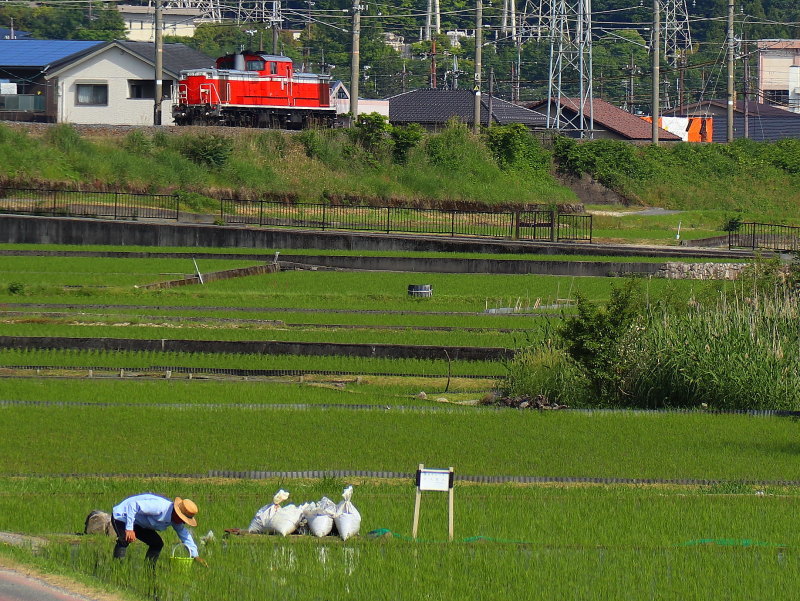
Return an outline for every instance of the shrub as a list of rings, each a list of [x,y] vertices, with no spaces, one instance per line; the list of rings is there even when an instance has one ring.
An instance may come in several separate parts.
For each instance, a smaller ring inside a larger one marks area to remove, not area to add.
[[[7,290],[10,295],[23,295],[25,291],[25,285],[21,282],[16,281],[14,282],[10,282],[7,287]]]
[[[147,155],[153,150],[153,140],[145,135],[142,131],[134,130],[126,135],[123,142],[123,148],[132,154],[143,155]]]
[[[218,168],[224,166],[230,157],[233,150],[233,140],[228,137],[212,134],[200,134],[196,136],[186,136],[182,142],[181,153],[194,162],[199,165]]]
[[[370,152],[377,153],[391,145],[391,139],[389,135],[391,127],[386,117],[378,113],[371,113],[359,115],[354,127],[348,130],[354,142]]]
[[[541,348],[528,348],[517,352],[508,367],[508,373],[502,385],[502,392],[510,397],[527,396],[534,398],[541,395],[548,401],[552,403],[575,405],[583,405],[587,402],[588,383],[580,369],[562,349],[546,346]]]
[[[391,127],[390,135],[393,142],[392,152],[395,161],[400,164],[406,164],[409,152],[419,144],[425,135],[424,129],[418,123],[411,123],[405,126],[395,126]]]
[[[577,315],[566,318],[558,332],[565,345],[568,355],[584,369],[592,390],[598,402],[612,401],[618,397],[622,366],[619,344],[630,328],[634,320],[641,310],[640,285],[636,280],[629,280],[621,287],[614,287],[611,292],[610,299],[605,307],[601,307],[587,299],[581,294],[577,294]]]
[[[538,170],[549,170],[551,159],[550,153],[543,149],[526,127],[521,124],[512,124],[505,126],[493,127],[488,129],[485,136],[487,146],[492,153],[500,168],[504,170],[525,169]]]
[[[45,137],[48,143],[64,152],[70,152],[88,149],[88,144],[71,124],[59,124],[47,129]]]

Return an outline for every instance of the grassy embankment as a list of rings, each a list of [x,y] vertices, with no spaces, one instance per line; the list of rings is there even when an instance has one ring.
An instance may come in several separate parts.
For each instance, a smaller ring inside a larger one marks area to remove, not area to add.
[[[301,132],[249,131],[155,133],[133,132],[121,137],[107,134],[80,135],[66,126],[35,134],[0,126],[0,151],[7,159],[0,167],[0,177],[17,185],[69,185],[84,188],[116,188],[134,191],[183,192],[183,209],[205,211],[215,204],[206,197],[256,198],[265,194],[302,202],[333,198],[356,199],[377,204],[414,202],[425,204],[468,207],[472,203],[500,204],[576,202],[574,192],[559,184],[553,174],[559,171],[574,175],[588,174],[635,204],[681,211],[673,215],[637,215],[635,210],[603,215],[605,207],[588,205],[590,210],[599,212],[594,221],[594,240],[676,244],[679,223],[682,240],[721,235],[735,220],[798,224],[796,208],[800,202],[800,152],[797,141],[787,140],[772,144],[742,141],[731,145],[682,144],[656,147],[602,140],[580,144],[560,141],[553,152],[541,148],[532,139],[475,137],[458,127],[422,138],[400,161],[393,155],[391,145],[371,146],[344,131]]]

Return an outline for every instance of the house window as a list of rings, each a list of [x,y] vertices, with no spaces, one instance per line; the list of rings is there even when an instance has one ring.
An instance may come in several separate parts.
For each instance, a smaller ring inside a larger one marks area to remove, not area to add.
[[[763,93],[766,104],[775,105],[786,107],[789,103],[789,90],[764,90]]]
[[[128,80],[129,94],[129,99],[155,99],[155,80]],[[166,99],[171,98],[172,81],[162,81],[162,98]]]
[[[76,104],[81,105],[103,106],[108,105],[108,84],[77,84]]]
[[[336,95],[338,99],[348,99],[349,97],[346,91],[342,88],[340,88],[337,93],[337,95]]]

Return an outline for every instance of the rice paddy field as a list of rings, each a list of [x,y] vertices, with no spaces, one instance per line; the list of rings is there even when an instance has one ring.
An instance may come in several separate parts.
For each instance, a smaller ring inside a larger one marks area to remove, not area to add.
[[[371,357],[5,349],[0,352],[0,530],[30,536],[29,545],[0,544],[0,556],[138,601],[393,599],[428,600],[784,599],[800,584],[800,535],[792,525],[800,507],[800,445],[795,418],[769,413],[658,412],[609,410],[521,411],[482,405],[507,371],[503,362]],[[0,258],[0,335],[219,340],[319,341],[515,348],[546,336],[579,291],[591,299],[607,300],[614,279],[390,273],[286,272],[163,290],[134,288],[195,271],[187,260],[25,256]],[[191,498],[199,504],[197,538],[215,532],[200,549],[210,566],[189,566],[168,557],[178,537],[167,530],[165,551],[154,572],[144,564],[144,544],[133,543],[124,562],[111,561],[112,540],[104,535],[81,535],[85,516],[93,509],[107,510],[124,498],[143,491]],[[363,517],[359,536],[343,541],[336,537],[225,535],[225,529],[243,528],[280,487],[291,493],[291,503],[339,497],[346,485],[354,485],[353,502]],[[417,539],[411,537],[415,490],[413,474],[419,464],[454,469],[455,540],[448,541],[446,493],[424,492]],[[647,293],[691,297],[720,290],[717,285],[651,280]],[[201,272],[252,265],[252,261],[199,260]],[[430,283],[436,292],[430,300],[407,297],[409,283]],[[505,314],[487,313],[498,306],[526,309]]]

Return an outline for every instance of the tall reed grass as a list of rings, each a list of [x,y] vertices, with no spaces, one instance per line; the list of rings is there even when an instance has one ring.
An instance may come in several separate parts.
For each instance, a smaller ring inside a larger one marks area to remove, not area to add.
[[[605,362],[580,366],[557,347],[536,346],[518,355],[512,362],[504,388],[510,394],[540,395],[576,406],[602,406],[640,408],[695,408],[707,410],[800,410],[800,333],[797,326],[800,310],[797,292],[792,288],[773,288],[772,292],[740,285],[731,291],[720,290],[718,298],[706,294],[701,302],[692,297],[683,307],[677,299],[664,297],[650,301],[628,325],[617,341],[604,339],[601,331],[584,330],[583,348],[604,354]],[[597,381],[614,382],[602,390],[603,397],[587,395],[588,383]]]

